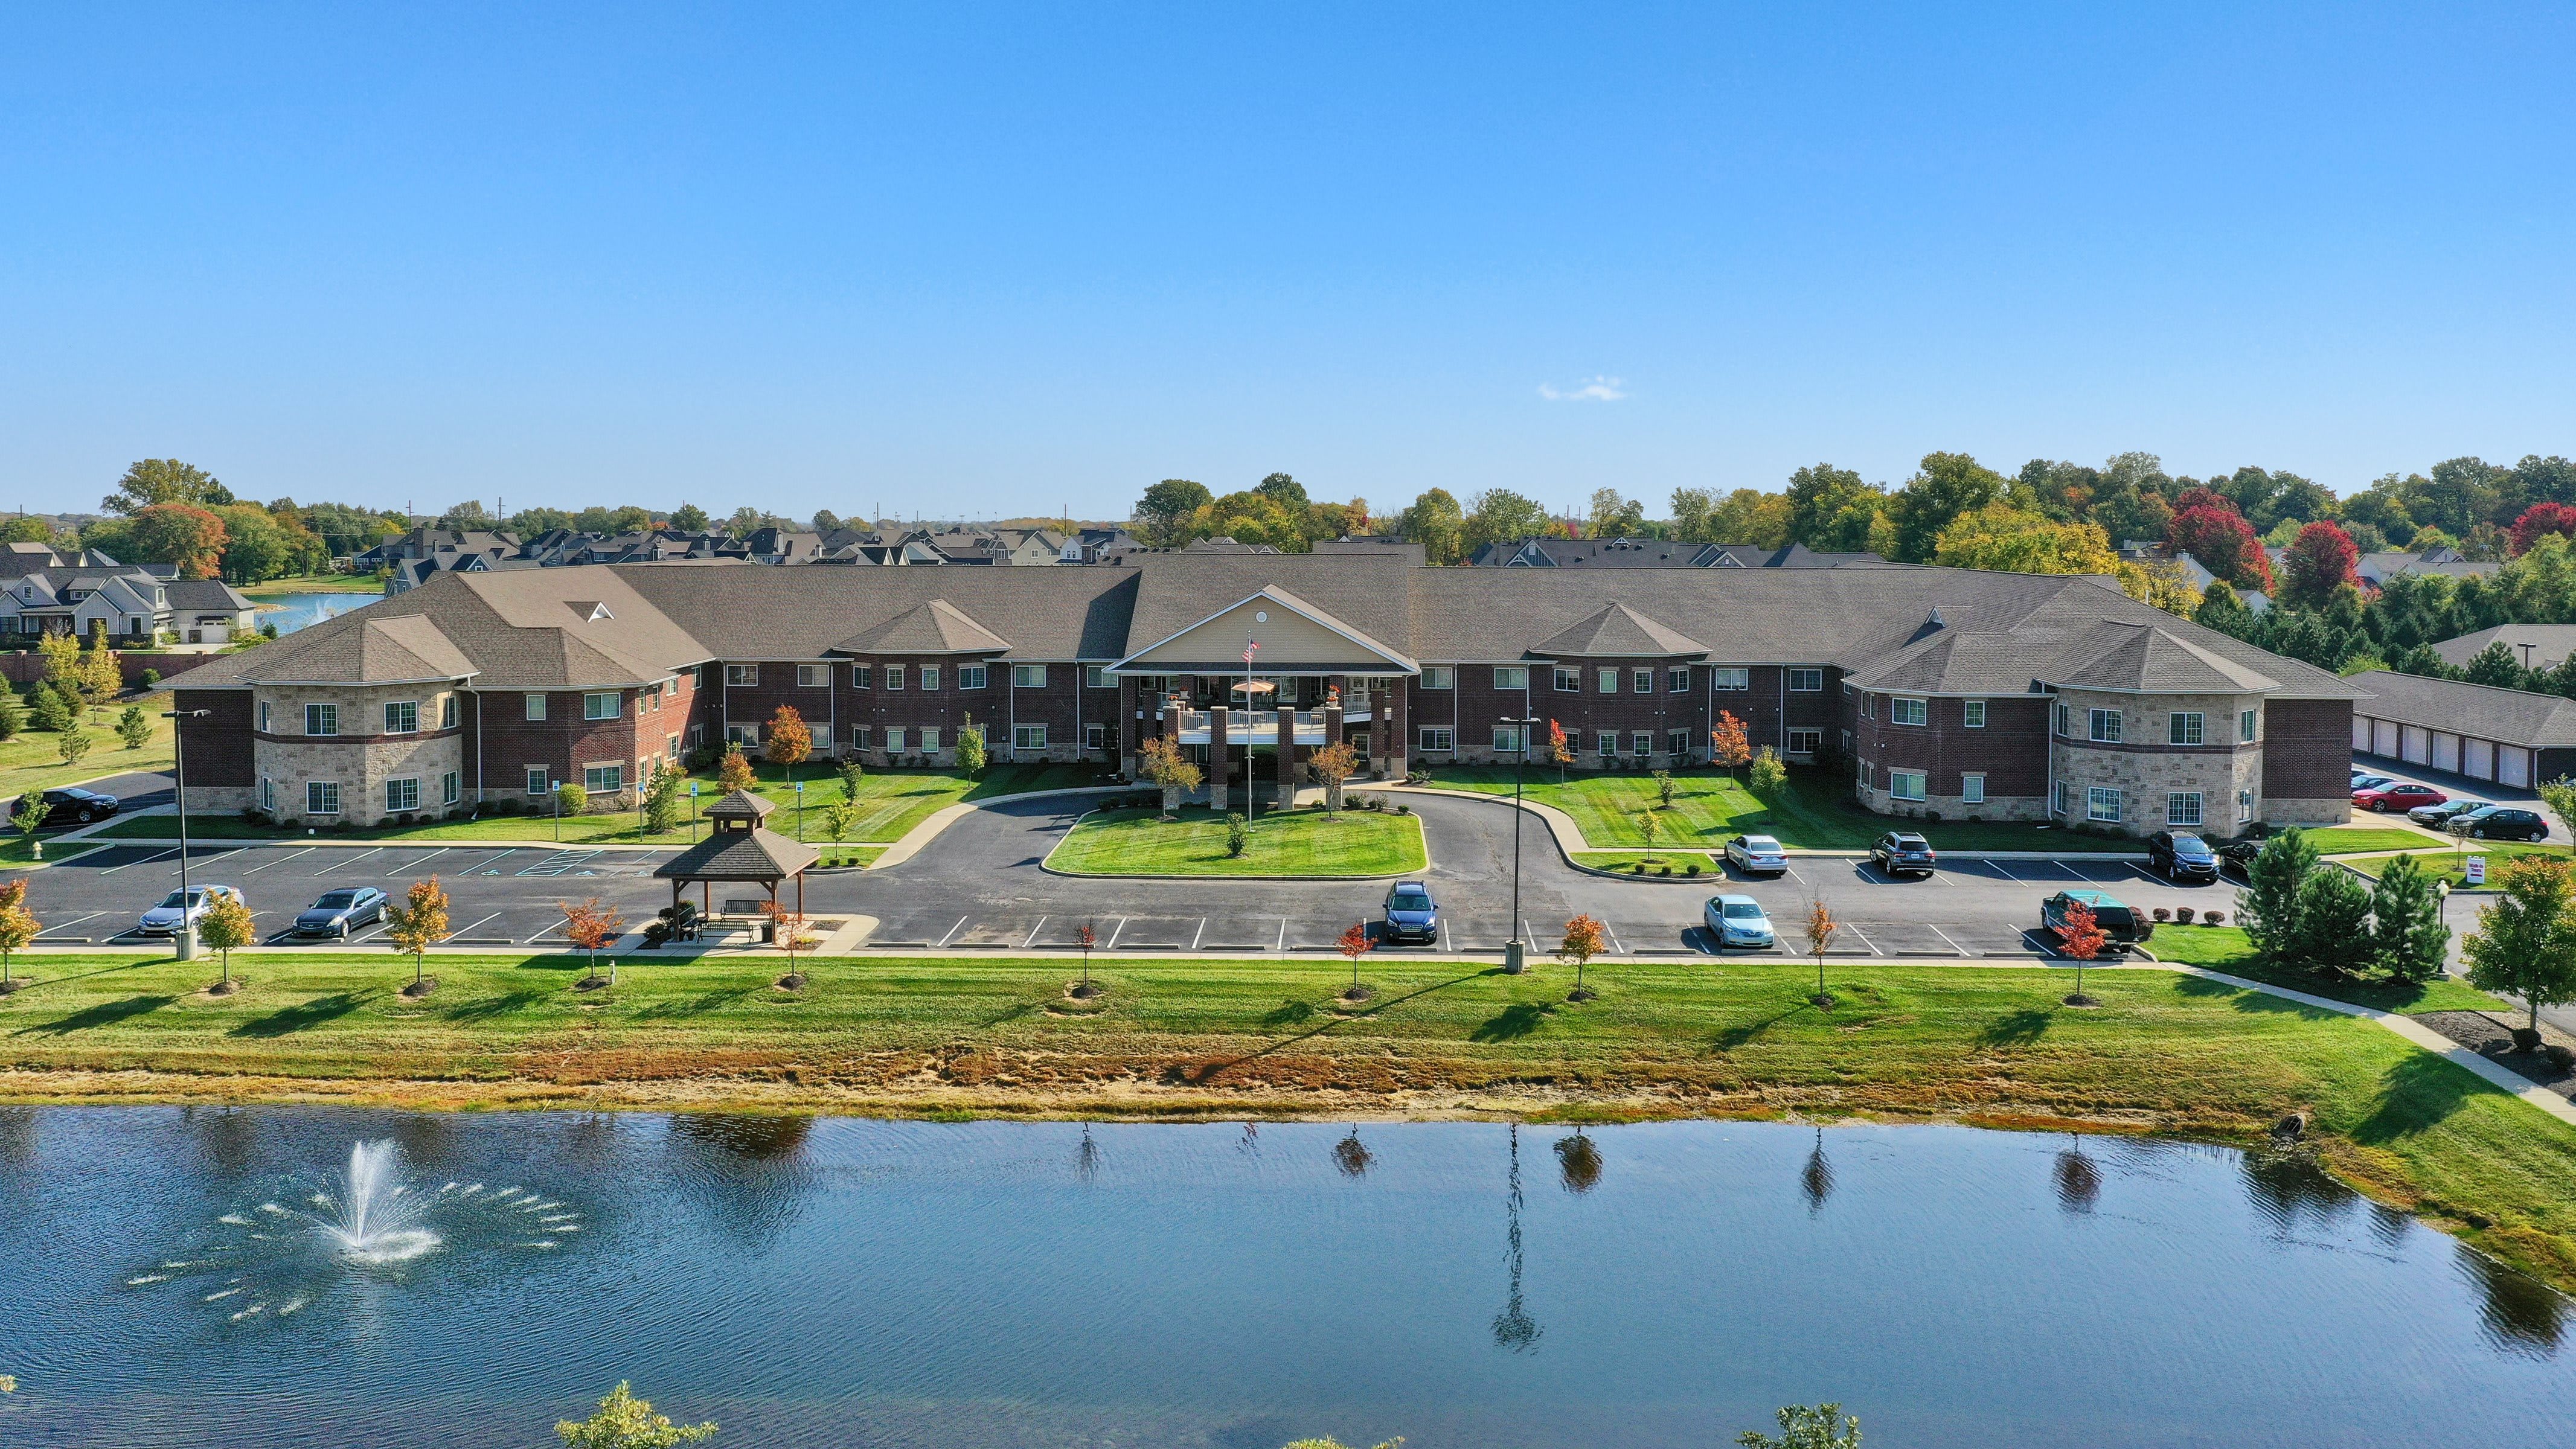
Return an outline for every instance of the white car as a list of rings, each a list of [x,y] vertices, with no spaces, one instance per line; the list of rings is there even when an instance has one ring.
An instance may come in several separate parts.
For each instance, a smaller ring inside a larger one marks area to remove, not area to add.
[[[1711,937],[1721,950],[1730,947],[1768,948],[1776,944],[1774,931],[1759,903],[1747,895],[1727,894],[1709,898],[1704,907],[1704,923]]]
[[[1776,839],[1767,835],[1739,835],[1727,841],[1724,850],[1727,863],[1744,872],[1777,875],[1786,873],[1788,865],[1784,849]]]
[[[174,935],[184,927],[192,927],[200,921],[216,899],[229,898],[238,901],[242,897],[237,889],[228,885],[212,884],[191,888],[184,892],[174,890],[158,905],[143,913],[138,924],[138,933],[146,935]]]

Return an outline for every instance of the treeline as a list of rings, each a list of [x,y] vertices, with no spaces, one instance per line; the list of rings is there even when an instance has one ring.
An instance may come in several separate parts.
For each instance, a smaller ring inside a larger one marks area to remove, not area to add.
[[[1355,498],[1346,503],[1314,502],[1294,476],[1281,472],[1269,474],[1250,489],[1217,497],[1205,484],[1185,479],[1166,479],[1147,489],[1133,511],[1131,527],[1144,543],[1157,547],[1178,547],[1202,539],[1223,536],[1247,544],[1272,546],[1282,552],[1310,552],[1317,541],[1367,533],[1373,525],[1366,500]]]
[[[335,503],[299,504],[290,497],[263,503],[239,499],[214,476],[178,459],[148,459],[133,463],[101,505],[109,515],[66,532],[40,516],[0,522],[0,541],[44,543],[61,550],[96,549],[122,562],[173,564],[188,578],[218,578],[236,584],[324,572],[333,558],[362,550],[404,527],[403,515]]]
[[[2455,577],[2437,574],[2400,574],[2387,579],[2377,594],[2366,596],[2348,580],[2337,580],[2319,602],[2288,595],[2267,611],[2250,610],[2231,590],[2214,587],[2194,615],[2196,621],[2267,649],[2346,674],[2377,668],[2576,698],[2576,658],[2548,670],[2526,669],[2510,650],[2493,646],[2460,668],[2445,663],[2429,646],[2441,641],[2504,624],[2576,624],[2576,547],[2564,533],[2543,534],[2492,575]]]

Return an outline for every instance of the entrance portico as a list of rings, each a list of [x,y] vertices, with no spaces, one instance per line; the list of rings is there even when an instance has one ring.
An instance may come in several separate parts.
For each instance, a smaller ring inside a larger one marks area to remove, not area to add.
[[[1238,744],[1276,748],[1276,771],[1283,793],[1292,789],[1303,755],[1366,732],[1371,771],[1397,777],[1405,771],[1405,681],[1421,673],[1417,662],[1285,590],[1270,586],[1117,662],[1108,672],[1123,679],[1148,676],[1169,681],[1169,691],[1157,703],[1157,733],[1206,750],[1212,787],[1227,778],[1224,748]],[[1132,771],[1139,730],[1137,741],[1123,740]],[[1270,687],[1248,693],[1241,687],[1248,679]]]

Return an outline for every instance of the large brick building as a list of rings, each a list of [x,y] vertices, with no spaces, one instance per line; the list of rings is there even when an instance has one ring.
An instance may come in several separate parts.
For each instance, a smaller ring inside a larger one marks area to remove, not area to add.
[[[2355,687],[2132,601],[2099,579],[1863,565],[1832,569],[1436,569],[1408,547],[1316,554],[1140,554],[1120,563],[1057,569],[776,569],[681,563],[441,576],[419,588],[189,674],[179,703],[211,712],[187,723],[191,788],[220,806],[357,822],[461,810],[573,781],[600,795],[628,795],[654,765],[734,740],[755,747],[781,704],[812,725],[818,756],[850,754],[875,764],[951,763],[961,729],[982,729],[996,759],[1132,762],[1143,738],[1172,733],[1222,775],[1283,775],[1332,738],[1347,738],[1386,776],[1424,763],[1507,760],[1562,728],[1579,768],[1704,761],[1721,712],[1792,761],[1848,771],[1858,799],[1890,815],[2098,821],[2127,830],[2343,820]]]

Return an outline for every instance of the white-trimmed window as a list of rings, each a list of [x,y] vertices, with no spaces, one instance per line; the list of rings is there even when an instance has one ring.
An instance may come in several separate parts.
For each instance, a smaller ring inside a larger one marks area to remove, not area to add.
[[[1498,690],[1522,690],[1528,687],[1528,669],[1524,666],[1495,666],[1494,671],[1494,687]]]
[[[547,696],[542,693],[528,693],[523,696],[524,718],[529,721],[540,722],[547,719]]]
[[[864,751],[870,748],[870,727],[866,725],[853,725],[850,730],[850,743],[853,750]]]
[[[2204,715],[2200,712],[2175,711],[2169,714],[2169,744],[2181,746],[2195,746],[2203,743]]]
[[[2238,823],[2248,823],[2254,819],[2255,812],[2254,793],[2250,790],[2244,790],[2237,793]]]
[[[1963,726],[1967,728],[1980,729],[1987,726],[1987,701],[1981,699],[1963,700]]]
[[[459,721],[459,696],[450,693],[442,698],[440,711],[441,729],[451,729],[458,727]]]
[[[2258,715],[2256,710],[2249,709],[2241,712],[2239,716],[2239,734],[2240,742],[2254,742],[2258,736]]]
[[[919,728],[919,750],[924,753],[936,753],[940,748],[940,728],[933,726]]]
[[[383,732],[387,734],[405,734],[419,732],[418,701],[386,701],[383,706],[384,724]]]
[[[386,810],[395,813],[416,811],[419,807],[420,781],[415,777],[387,780],[386,785]]]
[[[1605,694],[1616,694],[1620,692],[1620,670],[1615,667],[1603,667],[1598,670],[1599,692]]]
[[[934,692],[940,688],[941,666],[926,664],[918,667],[920,689],[925,692]]]
[[[902,691],[905,687],[905,667],[898,664],[888,664],[884,670],[884,688],[889,691]]]
[[[857,689],[872,689],[874,682],[874,666],[865,664],[852,665],[852,688]]]
[[[1871,719],[1875,717],[1875,703],[1877,696],[1864,692],[1860,697],[1859,713],[1862,719]]]
[[[456,805],[461,800],[461,778],[458,772],[450,771],[444,773],[441,778],[442,805]]]
[[[622,763],[584,765],[584,787],[586,792],[592,794],[613,793],[622,789],[624,781],[624,767]]]
[[[1581,677],[1579,667],[1559,666],[1553,670],[1553,685],[1556,690],[1562,692],[1579,692],[1581,688]]]
[[[2062,817],[2068,813],[2072,789],[2066,781],[2053,782],[2051,801],[2051,813]]]
[[[1614,730],[1595,731],[1595,747],[1598,753],[1607,758],[1617,756],[1619,747],[1619,733]],[[1569,748],[1579,751],[1581,731],[1569,731]]]
[[[1985,801],[1985,774],[1970,772],[1961,775],[1961,799],[1964,804],[1979,804]]]
[[[1923,726],[1928,724],[1928,701],[1918,698],[1895,697],[1890,700],[1890,722],[1901,726]]]
[[[619,718],[621,711],[621,697],[618,691],[594,691],[583,694],[585,720],[606,720]]]
[[[725,669],[725,683],[729,685],[758,686],[760,673],[759,664],[753,664],[726,664]]]
[[[1646,730],[1638,730],[1630,733],[1630,753],[1641,760],[1648,757],[1653,753],[1653,732]]]
[[[1519,726],[1495,726],[1492,735],[1494,753],[1504,755],[1517,755],[1523,751],[1523,733]]]
[[[336,736],[339,732],[337,704],[309,703],[304,708],[304,733],[309,736]]]
[[[1686,755],[1691,747],[1691,731],[1687,729],[1667,729],[1665,751],[1668,755],[1679,757]]]
[[[1749,668],[1728,667],[1712,669],[1713,688],[1718,691],[1741,691],[1749,689]]]
[[[747,751],[758,748],[760,741],[760,727],[756,724],[728,724],[725,728],[725,736],[727,743],[740,746]]]
[[[2058,702],[2053,706],[2054,714],[2054,732],[2061,737],[2072,737],[2071,707],[2062,702]]]
[[[2123,818],[2123,791],[2116,787],[2093,786],[2087,788],[2087,820],[2101,822],[2120,822]]]
[[[308,781],[306,813],[310,815],[336,815],[340,813],[340,787],[337,782],[321,781]]]
[[[1012,742],[1014,750],[1044,750],[1047,746],[1047,726],[1042,724],[1019,724],[1013,726]]]
[[[1655,684],[1655,672],[1651,667],[1632,670],[1631,683],[1631,692],[1641,694],[1653,694]]]
[[[1012,685],[1018,688],[1046,688],[1048,669],[1044,663],[1036,664],[1016,664],[1012,666]],[[977,687],[968,683],[964,677],[965,670],[961,669],[960,687]]]
[[[274,811],[276,794],[274,779],[262,775],[259,785],[259,799],[261,808]]]
[[[1918,802],[1925,800],[1926,774],[1920,771],[1890,770],[1889,777],[1891,798],[1901,801]]]
[[[2115,743],[2122,742],[2124,729],[2124,716],[2122,710],[2096,707],[2089,710],[2089,737],[2092,741]]]
[[[1115,688],[1117,681],[1110,676],[1105,666],[1085,666],[1085,688]]]
[[[829,666],[821,663],[801,663],[796,666],[798,686],[802,688],[829,688]]]
[[[2167,794],[2166,815],[2167,824],[2175,826],[2199,826],[2203,821],[2203,794],[2199,792],[2171,792]]]
[[[1813,756],[1821,750],[1823,731],[1818,728],[1792,728],[1787,732],[1788,754]]]
[[[1451,727],[1426,727],[1419,729],[1420,747],[1424,752],[1452,752],[1454,736]]]
[[[906,746],[906,729],[901,726],[891,726],[886,728],[884,749],[890,753],[903,751]]]
[[[1453,688],[1454,680],[1454,672],[1450,667],[1440,666],[1424,667],[1420,679],[1420,688],[1446,690]]]
[[[1824,671],[1819,668],[1792,668],[1787,671],[1787,686],[1790,692],[1822,692],[1824,685]]]
[[[547,767],[538,765],[529,765],[524,767],[524,793],[530,796],[538,796],[547,793],[550,788],[550,772]]]
[[[271,703],[267,701],[260,701],[257,707],[257,728],[260,733],[270,733],[271,725]]]
[[[1691,684],[1689,667],[1684,666],[1667,668],[1667,683],[1668,693],[1687,693]]]

